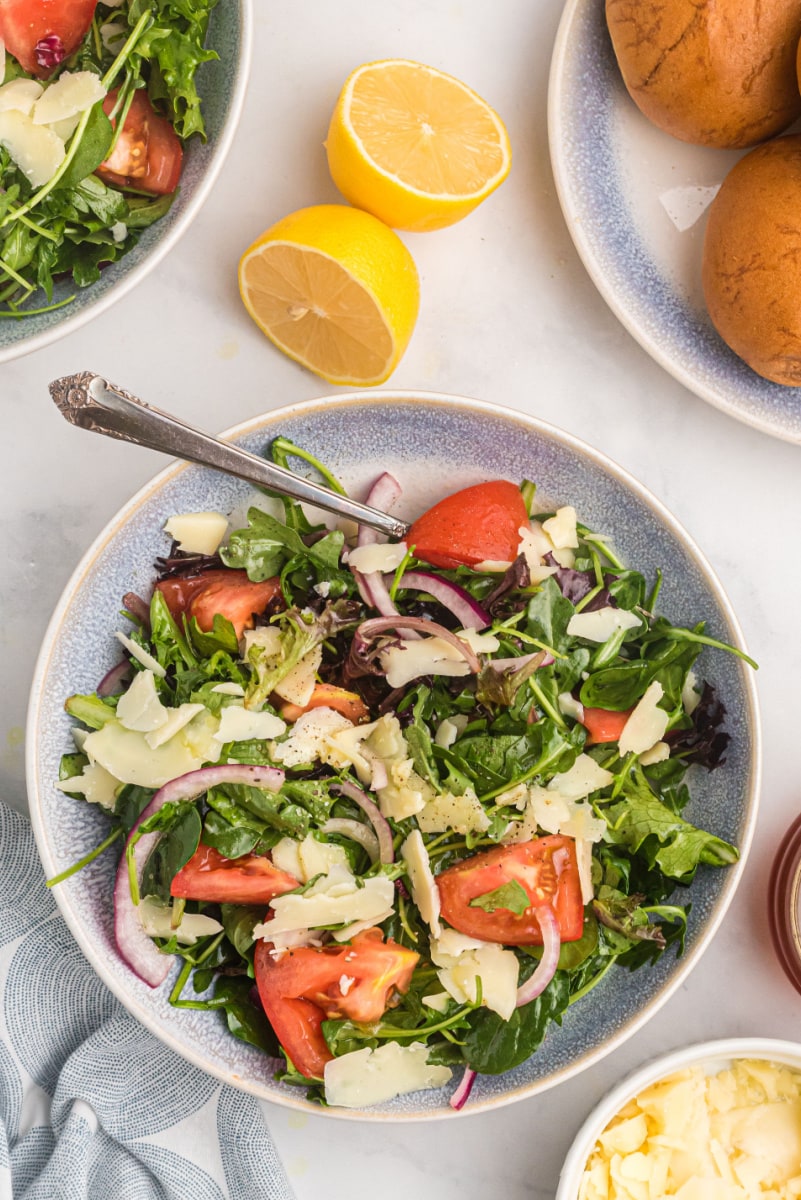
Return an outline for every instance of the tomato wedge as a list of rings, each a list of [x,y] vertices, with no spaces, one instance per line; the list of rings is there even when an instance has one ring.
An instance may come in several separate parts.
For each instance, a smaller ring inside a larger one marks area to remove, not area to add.
[[[588,744],[597,744],[618,741],[625,725],[633,709],[620,712],[598,708],[584,708],[581,722],[588,731]]]
[[[357,934],[349,944],[327,946],[320,948],[300,947],[273,958],[270,942],[260,941],[256,948],[254,961],[256,981],[261,1002],[278,1039],[295,1068],[307,1078],[322,1078],[325,1065],[333,1057],[325,1041],[321,1028],[323,1020],[347,1017],[362,1024],[377,1021],[392,1003],[395,992],[403,993],[408,989],[419,955],[390,940],[385,942],[380,929],[372,928]]]
[[[174,193],[180,179],[183,151],[181,143],[170,121],[156,112],[144,90],[137,90],[125,119],[125,123],[109,158],[95,172],[107,183],[124,188],[131,188],[159,195]],[[104,110],[109,116],[117,102],[117,90],[108,93],[103,104]],[[112,125],[116,126],[116,119],[112,118]]]
[[[282,718],[291,723],[295,722],[303,713],[319,707],[327,707],[335,710],[355,724],[365,721],[369,716],[369,710],[358,694],[331,684],[319,683],[315,685],[310,700],[303,706],[290,703],[283,704],[279,711]]]
[[[195,617],[201,631],[208,632],[213,628],[214,615],[218,614],[229,620],[234,627],[237,637],[241,637],[245,629],[252,627],[254,614],[262,614],[275,599],[281,596],[280,580],[277,576],[262,582],[251,582],[244,570],[215,569],[192,576],[176,577],[159,581],[154,588],[162,594],[173,617],[180,622],[181,616]]]
[[[77,49],[90,27],[96,6],[96,0],[0,0],[0,38],[8,51],[28,73],[44,78],[50,75],[57,66]]]
[[[519,529],[530,522],[525,503],[517,486],[505,480],[496,480],[472,486],[446,497],[413,522],[406,539],[417,557],[433,565],[449,568],[489,561],[511,562],[516,558],[520,540]]]
[[[236,859],[225,858],[213,847],[201,844],[195,853],[173,878],[170,890],[173,897],[233,904],[266,904],[276,896],[297,888],[300,882],[291,875],[277,868],[268,857],[254,854],[247,854]]]
[[[562,941],[576,941],[582,936],[584,914],[574,840],[568,837],[552,835],[516,845],[501,847],[477,854],[454,865],[436,877],[441,903],[442,916],[454,928],[468,936],[509,945],[537,945],[543,942],[535,909],[550,904],[557,918]],[[498,906],[492,912],[470,903],[513,882],[520,884],[529,899],[529,907],[520,913]]]

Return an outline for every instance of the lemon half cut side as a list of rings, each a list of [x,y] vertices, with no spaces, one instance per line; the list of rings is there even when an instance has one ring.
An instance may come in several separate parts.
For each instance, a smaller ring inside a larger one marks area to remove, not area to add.
[[[459,80],[435,68],[408,60],[393,59],[366,64],[354,70],[345,82],[330,122],[326,144],[329,167],[333,180],[346,199],[395,228],[421,232],[438,229],[462,219],[502,183],[512,167],[509,137],[500,116],[475,92]]]
[[[239,286],[244,305],[260,329],[287,355],[331,383],[364,386],[383,383],[394,370],[408,344],[419,310],[419,279],[411,254],[394,232],[368,213],[341,205],[317,205],[294,212],[263,233],[242,256],[239,266]]]

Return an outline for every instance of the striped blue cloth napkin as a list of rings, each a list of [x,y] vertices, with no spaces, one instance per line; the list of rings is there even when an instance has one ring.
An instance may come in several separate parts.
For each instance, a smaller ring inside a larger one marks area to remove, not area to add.
[[[293,1200],[291,1190],[256,1099],[220,1083],[178,1057],[133,1019],[94,973],[68,931],[45,884],[29,822],[0,801],[0,1200]]]

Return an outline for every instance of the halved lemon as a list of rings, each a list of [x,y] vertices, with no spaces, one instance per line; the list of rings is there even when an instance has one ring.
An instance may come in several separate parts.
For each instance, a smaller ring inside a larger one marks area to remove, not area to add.
[[[351,203],[371,213],[394,228],[425,232],[447,226],[463,218],[503,182],[511,168],[511,151],[507,132],[498,114],[468,86],[438,69],[408,60],[394,59],[365,64],[353,71],[345,83],[332,116],[326,142],[329,169],[336,186]]]
[[[262,234],[242,256],[239,266],[240,293],[246,308],[262,331],[286,354],[331,383],[364,386],[385,382],[396,366],[408,344],[419,310],[419,279],[412,255],[394,232],[370,214],[344,205],[318,205],[295,211]]]

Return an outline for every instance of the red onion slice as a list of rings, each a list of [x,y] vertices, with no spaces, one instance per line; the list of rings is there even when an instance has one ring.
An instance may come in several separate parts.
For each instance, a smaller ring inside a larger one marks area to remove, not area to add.
[[[364,812],[373,827],[378,840],[379,852],[379,861],[383,863],[392,863],[395,857],[392,830],[387,820],[381,813],[378,807],[362,789],[347,781],[341,781],[331,786],[331,790],[347,796]]]
[[[391,599],[381,572],[362,573],[351,567],[352,573],[363,601],[369,606],[374,608],[383,616],[391,616],[398,615],[398,611]],[[402,494],[401,484],[386,471],[376,479],[368,493],[365,503],[371,506],[388,512]],[[357,545],[361,546],[378,543],[377,532],[362,525],[357,536]],[[416,639],[417,634],[412,631],[405,635]]]
[[[337,833],[356,842],[364,848],[372,863],[379,861],[380,849],[377,835],[370,826],[360,821],[344,818],[330,818],[320,826],[323,833]]]
[[[400,586],[408,589],[427,592],[447,608],[460,621],[463,629],[482,630],[491,624],[491,618],[481,605],[464,589],[459,585],[427,571],[410,571],[403,574]]]
[[[475,653],[464,640],[459,638],[452,631],[441,625],[423,618],[407,616],[400,616],[396,618],[390,617],[371,618],[365,621],[357,628],[354,638],[354,647],[357,642],[364,644],[385,633],[395,632],[399,634],[406,630],[411,630],[432,636],[440,637],[458,649],[469,665],[471,672],[477,674],[481,668],[480,661]]]
[[[130,661],[126,659],[118,663],[107,672],[97,686],[96,692],[99,697],[104,698],[115,695],[121,690],[121,686],[132,673],[132,667]]]
[[[522,1007],[536,998],[543,992],[554,976],[558,963],[561,941],[558,922],[555,914],[550,905],[546,904],[532,910],[539,923],[543,938],[543,955],[531,977],[518,988],[516,1007]]]
[[[460,1111],[468,1099],[477,1076],[477,1072],[471,1068],[466,1067],[460,1083],[450,1098],[449,1103],[450,1107],[456,1111]]]
[[[118,866],[114,887],[115,941],[122,958],[142,981],[153,987],[159,986],[168,975],[172,964],[171,956],[163,954],[143,929],[132,897],[128,870],[127,849],[141,825],[161,809],[166,803],[197,798],[212,787],[227,783],[246,784],[277,792],[285,779],[284,772],[269,767],[243,764],[226,764],[193,771],[168,782],[156,793],[131,830]],[[134,847],[133,856],[137,883],[140,884],[145,863],[161,835],[159,831],[140,836]]]

